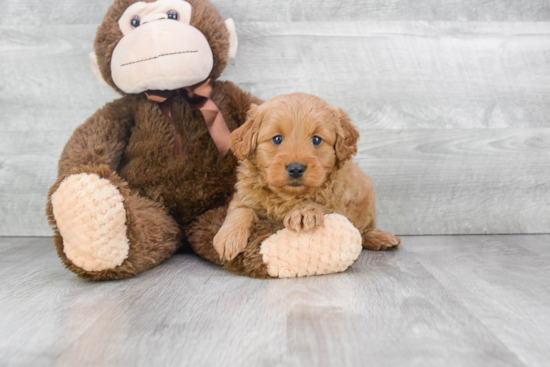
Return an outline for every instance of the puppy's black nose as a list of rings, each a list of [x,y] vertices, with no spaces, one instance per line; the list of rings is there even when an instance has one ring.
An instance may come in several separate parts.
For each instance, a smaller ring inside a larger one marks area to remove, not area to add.
[[[289,164],[286,168],[289,175],[290,176],[294,178],[298,178],[303,176],[303,175],[306,170],[306,166],[300,163],[294,162]]]

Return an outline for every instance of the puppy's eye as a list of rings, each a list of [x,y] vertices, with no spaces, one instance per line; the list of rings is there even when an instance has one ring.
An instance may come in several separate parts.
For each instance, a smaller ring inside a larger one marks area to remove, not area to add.
[[[178,20],[178,13],[174,10],[170,10],[167,14],[167,15],[169,19]]]
[[[272,140],[275,145],[280,145],[282,143],[283,139],[284,138],[280,135],[278,135],[274,137],[273,136]]]
[[[141,20],[139,16],[136,16],[132,18],[131,23],[132,27],[136,28],[140,26],[140,24]]]
[[[317,146],[321,145],[321,144],[323,141],[321,137],[317,136],[313,136],[312,140],[313,144],[313,145]]]

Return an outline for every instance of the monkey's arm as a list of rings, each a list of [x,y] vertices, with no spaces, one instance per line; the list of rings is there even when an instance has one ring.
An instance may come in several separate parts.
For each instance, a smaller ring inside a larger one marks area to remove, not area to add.
[[[235,193],[234,197],[229,206],[226,218],[222,226],[216,235],[213,240],[213,246],[223,260],[231,260],[244,250],[251,234],[251,228],[258,220],[258,216],[254,210],[246,207],[241,204],[238,193]]]
[[[123,152],[126,147],[130,133],[130,129],[133,124],[133,119],[131,114],[130,97],[123,97],[106,105],[92,116],[83,124],[77,128],[67,143],[63,151],[59,162],[58,173],[59,178],[65,177],[71,174],[74,169],[85,166],[95,166],[106,165],[114,172],[119,164]]]
[[[224,100],[228,103],[232,116],[239,126],[245,123],[247,119],[247,115],[250,108],[251,104],[255,104],[259,105],[263,103],[263,101],[250,93],[243,90],[231,81],[216,81],[216,85],[224,95]]]

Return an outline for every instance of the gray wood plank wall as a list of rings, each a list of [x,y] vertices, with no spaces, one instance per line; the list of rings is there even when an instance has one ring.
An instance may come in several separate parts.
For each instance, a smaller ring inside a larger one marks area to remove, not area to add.
[[[380,227],[402,234],[546,233],[550,232],[550,4],[545,0],[497,0],[407,1],[359,0],[344,2],[333,0],[291,1],[215,0],[223,16],[235,18],[240,42],[238,55],[222,75],[264,99],[280,94],[301,91],[319,95],[332,104],[342,106],[354,119],[362,134],[357,162],[376,181]],[[96,29],[111,1],[41,0],[0,0],[0,171],[0,235],[21,236],[51,235],[44,216],[47,189],[55,180],[57,161],[64,145],[74,129],[103,104],[117,97],[115,92],[101,87],[90,70],[88,59]]]

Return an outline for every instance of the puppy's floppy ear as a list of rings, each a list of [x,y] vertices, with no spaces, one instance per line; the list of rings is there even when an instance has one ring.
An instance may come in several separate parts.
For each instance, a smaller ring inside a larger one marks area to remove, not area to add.
[[[336,155],[339,161],[344,162],[352,158],[357,152],[357,142],[359,137],[359,133],[356,128],[351,122],[352,121],[348,114],[340,107],[333,107],[339,120],[339,124],[337,124],[336,132],[337,134],[335,146]]]
[[[255,104],[251,104],[247,120],[243,125],[231,133],[231,149],[234,155],[241,161],[246,159],[252,151],[256,148],[256,144],[260,126],[261,124],[261,119],[258,112],[258,105]]]

